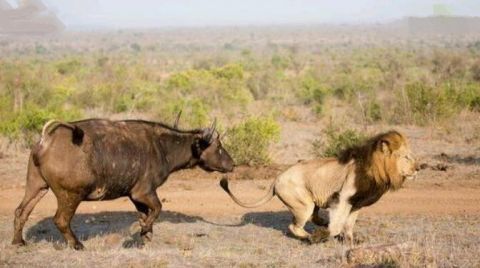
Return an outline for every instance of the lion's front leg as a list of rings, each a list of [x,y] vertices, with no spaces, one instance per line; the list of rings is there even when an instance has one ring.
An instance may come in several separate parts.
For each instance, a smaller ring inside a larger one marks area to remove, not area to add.
[[[328,227],[330,234],[331,238],[341,234],[343,230],[351,211],[352,205],[347,202],[347,200],[340,200],[334,207],[330,208],[329,213],[329,219],[330,221]]]
[[[349,243],[350,247],[353,247],[354,245],[353,228],[356,222],[356,221],[358,214],[358,210],[351,213],[350,214],[347,219],[347,221],[344,227],[344,231],[345,237],[347,241],[345,242]]]
[[[322,227],[317,228],[312,236],[311,235],[310,242],[313,243],[319,243],[327,241],[331,237],[342,238],[342,233],[346,224],[348,218],[350,214],[352,205],[345,200],[339,200],[336,204],[329,208],[328,213],[329,211],[329,219],[328,228]]]

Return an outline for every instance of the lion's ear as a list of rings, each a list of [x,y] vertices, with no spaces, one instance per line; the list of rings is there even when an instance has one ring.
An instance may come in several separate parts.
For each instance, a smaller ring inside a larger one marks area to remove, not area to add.
[[[379,146],[380,144],[380,150],[386,155],[390,155],[391,153],[390,145],[388,141],[384,140],[381,140]]]

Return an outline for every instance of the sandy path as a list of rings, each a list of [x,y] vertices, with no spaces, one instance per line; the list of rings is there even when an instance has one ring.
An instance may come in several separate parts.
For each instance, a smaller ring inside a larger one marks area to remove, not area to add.
[[[362,213],[373,215],[379,213],[383,214],[426,215],[440,215],[480,214],[480,188],[472,187],[452,186],[448,188],[439,186],[431,186],[427,188],[412,184],[399,191],[387,194],[376,204],[368,208],[363,209]],[[171,180],[158,189],[158,194],[163,204],[163,209],[188,215],[215,218],[241,216],[249,212],[272,211],[281,211],[286,209],[279,200],[275,199],[263,206],[255,209],[245,209],[234,204],[218,185],[218,181],[211,179],[198,179],[194,180]],[[78,209],[78,213],[92,213],[104,211],[133,211],[134,207],[126,197],[111,201],[95,202],[83,202]],[[237,194],[243,200],[253,200],[259,198],[265,193],[270,181],[260,180],[262,181],[233,181],[231,185],[232,191]],[[0,191],[0,215],[11,215],[23,196],[24,188],[18,187]],[[35,209],[33,215],[51,216],[55,214],[56,200],[53,193],[49,192],[39,203]]]

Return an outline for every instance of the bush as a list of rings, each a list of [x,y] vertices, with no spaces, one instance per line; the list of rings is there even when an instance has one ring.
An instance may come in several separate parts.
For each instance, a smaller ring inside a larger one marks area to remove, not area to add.
[[[276,54],[272,56],[271,60],[271,64],[277,69],[285,69],[289,67],[290,63],[290,62],[289,58],[283,57],[280,55]]]
[[[380,104],[374,99],[372,99],[368,101],[365,111],[366,115],[365,116],[368,121],[372,122],[376,122],[381,120],[382,118],[382,110]]]
[[[225,79],[229,80],[236,79],[243,79],[244,75],[244,70],[242,66],[238,64],[229,64],[220,68],[212,69],[211,72],[219,79]]]
[[[141,50],[141,46],[137,43],[132,43],[130,46],[131,49],[136,52],[140,52]]]
[[[229,64],[222,67],[207,70],[203,69],[191,69],[177,73],[171,75],[166,84],[165,93],[170,96],[175,93],[180,98],[191,97],[198,98],[210,105],[215,106],[223,106],[231,109],[233,105],[243,106],[252,100],[253,97],[247,87],[242,65],[238,64]]]
[[[367,136],[353,129],[348,129],[341,131],[332,127],[328,127],[324,132],[326,137],[326,142],[322,142],[322,140],[318,139],[313,141],[312,145],[313,153],[318,157],[339,157],[340,153],[346,149],[352,146],[360,144],[366,141]]]
[[[472,77],[474,81],[480,82],[480,60],[477,60],[471,67],[470,72],[471,70]]]
[[[462,93],[457,90],[453,84],[445,84],[435,88],[423,82],[417,82],[406,85],[405,89],[405,95],[403,99],[400,95],[397,99],[398,102],[407,101],[403,104],[397,103],[404,106],[404,111],[399,111],[401,114],[410,115],[405,118],[408,123],[414,123],[420,125],[436,122],[450,118],[457,111],[462,108],[459,102]]]
[[[185,129],[190,128],[199,128],[206,127],[209,122],[208,122],[210,107],[199,99],[192,99],[188,100],[180,99],[169,101],[163,104],[158,112],[158,117],[160,121],[169,122],[173,122],[180,111],[182,111],[182,115],[180,120],[180,124],[181,128]]]
[[[230,153],[237,164],[244,164],[255,165],[270,163],[270,157],[268,151],[270,145],[274,142],[278,141],[280,133],[280,126],[272,117],[251,117],[239,124],[228,129],[228,138],[225,143],[225,147]]]
[[[301,96],[303,99],[305,104],[314,104],[314,110],[317,114],[321,114],[323,110],[324,102],[328,94],[328,89],[323,85],[316,79],[312,75],[308,75],[303,78],[301,85]]]
[[[0,121],[0,134],[1,134],[7,137],[12,141],[23,141],[26,145],[30,145],[35,141],[35,137],[37,137],[43,126],[49,119],[56,119],[64,121],[70,121],[81,117],[81,113],[75,109],[65,109],[48,107],[46,108],[41,108],[34,105],[27,105],[23,111],[6,115],[4,120]]]
[[[470,101],[469,106],[469,107],[472,111],[479,112],[480,112],[480,96],[476,96]]]
[[[57,71],[58,73],[63,75],[72,74],[78,71],[81,66],[81,62],[75,59],[71,60],[69,60],[60,62],[56,64]]]

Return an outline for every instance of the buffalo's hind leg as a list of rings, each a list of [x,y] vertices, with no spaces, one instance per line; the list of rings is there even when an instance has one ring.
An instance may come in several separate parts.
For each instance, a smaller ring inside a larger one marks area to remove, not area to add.
[[[162,209],[162,205],[155,191],[150,191],[144,194],[138,193],[132,193],[130,198],[135,205],[137,209],[140,213],[140,220],[141,230],[140,234],[143,241],[151,241],[153,233],[153,224],[158,217]]]
[[[12,244],[17,245],[23,245],[26,243],[23,239],[23,230],[24,226],[35,206],[48,191],[48,186],[45,181],[42,177],[37,166],[35,166],[31,157],[30,158],[27,174],[27,180],[25,190],[25,194],[23,199],[15,211],[14,228],[14,232]]]
[[[71,220],[82,199],[79,194],[65,191],[61,190],[63,191],[55,192],[55,194],[57,197],[58,206],[57,211],[54,217],[54,222],[57,227],[64,237],[69,247],[74,249],[79,250],[83,249],[84,247],[74,234],[70,227]]]

